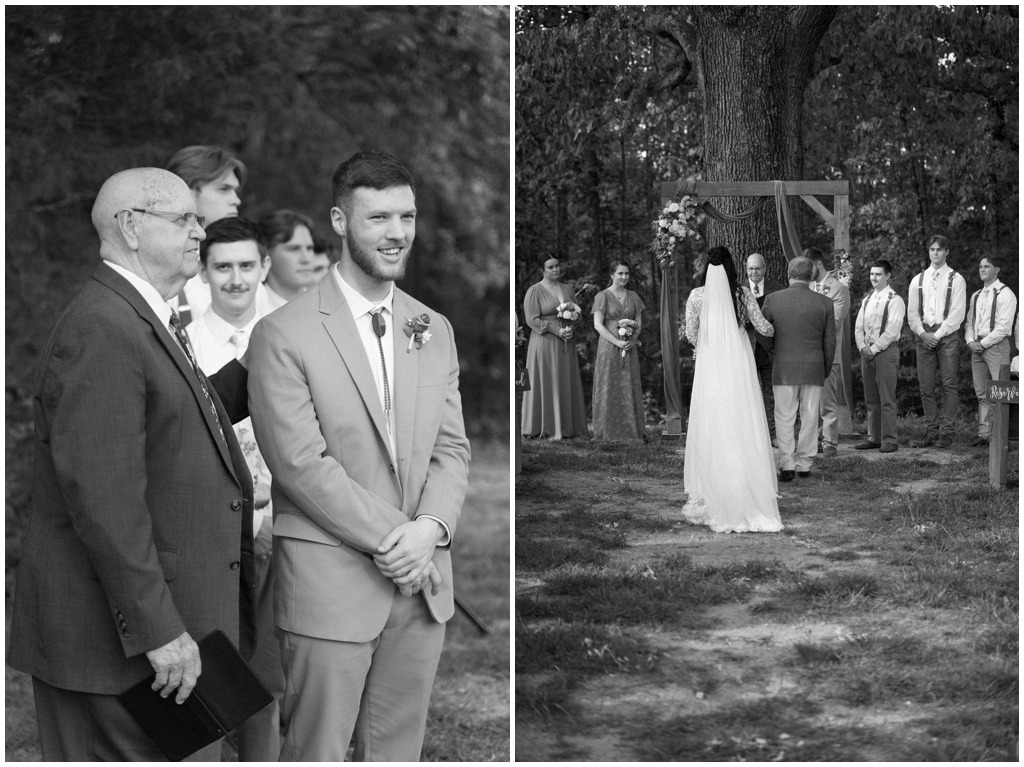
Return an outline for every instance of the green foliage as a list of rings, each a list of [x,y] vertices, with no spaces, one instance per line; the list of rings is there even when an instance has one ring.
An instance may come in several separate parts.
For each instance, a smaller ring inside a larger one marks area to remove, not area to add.
[[[181,147],[205,142],[235,151],[249,168],[241,213],[251,219],[284,206],[311,213],[320,234],[334,237],[328,225],[331,174],[339,162],[361,148],[391,152],[408,165],[417,181],[419,223],[416,250],[403,287],[447,315],[456,327],[462,365],[461,385],[468,426],[477,433],[503,433],[507,427],[508,343],[509,115],[509,10],[503,7],[173,6],[20,6],[6,14],[7,119],[7,381],[21,399],[28,395],[36,354],[61,309],[96,264],[97,242],[89,221],[89,209],[102,181],[117,170],[142,165],[161,166]]]

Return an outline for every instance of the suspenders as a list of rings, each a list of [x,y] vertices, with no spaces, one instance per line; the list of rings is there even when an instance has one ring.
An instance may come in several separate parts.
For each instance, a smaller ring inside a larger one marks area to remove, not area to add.
[[[948,280],[945,303],[942,320],[944,322],[948,317],[950,306],[952,288],[956,272],[951,270]],[[921,315],[922,323],[924,318],[923,283],[923,272],[919,274],[919,283],[918,287],[919,297],[919,310]]]
[[[890,292],[884,305],[881,323],[879,331],[879,336],[883,334],[887,326],[889,308],[889,304],[894,296],[895,292]],[[867,304],[871,297],[870,294],[864,298],[862,305],[862,312],[866,310]],[[867,320],[865,314],[865,333],[867,329]]]
[[[993,291],[993,297],[992,306],[990,314],[990,333],[994,330],[996,311],[999,290],[998,288]],[[976,323],[978,318],[977,311],[977,304],[981,293],[983,289],[979,289],[972,297],[972,323]]]

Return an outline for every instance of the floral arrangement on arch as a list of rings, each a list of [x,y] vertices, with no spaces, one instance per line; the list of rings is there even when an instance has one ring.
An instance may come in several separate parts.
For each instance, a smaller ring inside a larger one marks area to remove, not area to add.
[[[674,265],[676,249],[688,235],[699,239],[699,234],[691,223],[696,214],[697,206],[695,199],[689,196],[683,196],[679,202],[670,202],[662,211],[658,219],[653,222],[654,238],[651,248],[663,269]]]

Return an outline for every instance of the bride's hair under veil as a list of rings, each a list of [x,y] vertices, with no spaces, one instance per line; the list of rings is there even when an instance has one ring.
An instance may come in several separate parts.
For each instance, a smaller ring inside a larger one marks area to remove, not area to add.
[[[716,246],[709,249],[707,255],[706,264],[700,276],[698,284],[706,288],[707,278],[711,266],[723,266],[728,286],[728,292],[732,307],[738,323],[743,323],[743,317],[740,309],[741,301],[739,294],[740,289],[735,264],[729,250],[723,246]],[[705,290],[705,302],[707,299],[707,290]]]

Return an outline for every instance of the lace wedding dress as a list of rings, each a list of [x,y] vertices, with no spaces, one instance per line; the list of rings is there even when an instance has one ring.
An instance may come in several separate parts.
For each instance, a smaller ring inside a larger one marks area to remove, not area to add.
[[[777,480],[772,449],[750,342],[734,311],[724,267],[710,264],[704,288],[695,288],[687,302],[687,335],[697,352],[684,457],[684,487],[689,497],[682,511],[688,521],[709,526],[715,532],[776,532],[783,528],[778,509]],[[741,313],[749,318],[760,333],[770,337],[775,331],[762,315],[751,292],[744,286]]]

